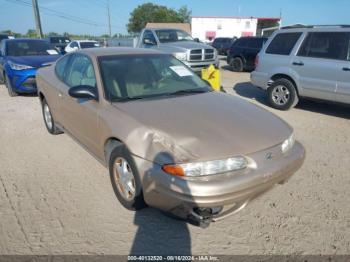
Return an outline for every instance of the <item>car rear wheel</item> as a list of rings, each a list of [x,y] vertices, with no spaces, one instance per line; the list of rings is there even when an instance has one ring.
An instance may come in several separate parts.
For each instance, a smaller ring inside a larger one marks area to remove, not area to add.
[[[147,207],[144,201],[141,183],[138,171],[133,159],[129,151],[125,145],[120,145],[115,148],[112,152],[110,157],[109,166],[110,177],[113,189],[117,197],[120,202],[126,209],[133,210],[139,210]]]
[[[5,73],[5,84],[7,88],[9,96],[12,97],[18,96],[18,93],[13,90],[11,82],[8,76]]]
[[[295,106],[298,102],[299,101],[297,91],[296,93],[296,88],[293,83],[289,80],[284,78],[276,80],[272,83],[268,90],[268,96],[270,105],[275,108],[281,110],[287,110]]]
[[[63,133],[55,124],[54,120],[52,116],[50,108],[45,98],[42,101],[42,111],[45,124],[46,127],[49,133],[55,135]]]
[[[233,71],[238,72],[242,72],[244,69],[244,67],[242,59],[238,57],[237,57],[230,59],[230,65]]]

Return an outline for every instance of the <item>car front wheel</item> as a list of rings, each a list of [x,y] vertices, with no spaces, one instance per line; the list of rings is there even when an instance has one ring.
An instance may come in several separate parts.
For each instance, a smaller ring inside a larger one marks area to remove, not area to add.
[[[0,74],[1,77],[0,78],[0,84],[5,84],[5,72],[0,72],[1,76]]]
[[[298,95],[296,91],[296,87],[294,85],[290,80],[283,78],[275,81],[274,81],[268,89],[268,96],[270,105],[275,108],[281,110],[287,110],[295,106],[298,102]]]
[[[5,84],[7,88],[9,96],[12,97],[18,96],[18,93],[13,90],[11,82],[9,78],[6,74],[5,72]]]
[[[120,145],[115,148],[112,152],[110,158],[109,165],[110,177],[113,189],[119,201],[126,209],[133,210],[138,210],[142,209],[147,206],[144,201],[141,183],[138,171],[134,161],[129,151],[125,145]]]

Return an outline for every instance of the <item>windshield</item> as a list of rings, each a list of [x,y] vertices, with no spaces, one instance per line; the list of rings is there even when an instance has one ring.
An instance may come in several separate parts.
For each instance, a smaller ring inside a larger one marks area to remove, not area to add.
[[[154,55],[131,55],[109,56],[100,57],[99,61],[102,78],[107,99],[111,101],[124,101],[136,99],[165,96],[181,95],[212,91],[209,86],[182,63],[170,55],[164,55],[160,54]]]
[[[183,41],[194,41],[192,37],[187,33],[185,31],[173,29],[163,29],[159,30],[155,30],[157,36],[161,44],[162,43],[172,42]]]
[[[9,56],[26,56],[45,55],[49,55],[58,54],[57,51],[50,48],[49,43],[45,41],[35,40],[23,40],[19,41],[18,40],[14,41],[8,41],[6,45],[6,54]]]
[[[80,42],[80,45],[82,49],[89,48],[99,47],[100,45],[96,42]]]

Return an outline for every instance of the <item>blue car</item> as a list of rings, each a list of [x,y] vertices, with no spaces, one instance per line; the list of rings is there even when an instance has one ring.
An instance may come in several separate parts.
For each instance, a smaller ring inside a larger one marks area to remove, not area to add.
[[[52,63],[60,57],[57,50],[51,48],[47,41],[38,39],[5,39],[1,41],[0,54],[0,83],[5,84],[8,90],[9,96],[15,96],[21,93],[37,93],[35,78],[37,69],[41,67],[46,66]]]

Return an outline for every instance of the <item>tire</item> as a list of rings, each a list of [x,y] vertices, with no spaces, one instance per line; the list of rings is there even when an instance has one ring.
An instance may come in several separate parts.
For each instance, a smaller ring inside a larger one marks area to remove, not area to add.
[[[48,132],[53,135],[57,135],[63,133],[55,124],[55,122],[52,116],[50,108],[45,98],[42,101],[42,111],[44,122]]]
[[[268,97],[270,105],[274,108],[281,110],[288,110],[293,107],[296,106],[299,100],[295,85],[289,80],[284,78],[282,78],[273,82],[269,88],[268,89]]]
[[[144,201],[141,180],[136,166],[132,156],[129,151],[125,145],[121,144],[121,145],[114,148],[110,155],[109,166],[110,177],[113,189],[115,194],[119,201],[126,209],[135,211],[143,209],[147,206]],[[128,184],[128,188],[126,191],[124,184]],[[122,177],[128,179],[122,182]],[[120,167],[119,172],[118,171],[118,166]],[[122,170],[126,170],[125,174]]]
[[[6,74],[5,72],[5,84],[7,88],[9,96],[12,97],[18,96],[18,93],[13,90],[11,82],[9,78]]]
[[[237,57],[230,59],[230,64],[232,71],[237,72],[243,72],[244,68],[244,65],[242,59],[238,57]]]
[[[0,72],[1,76],[0,80],[0,84],[5,84],[5,72]]]

